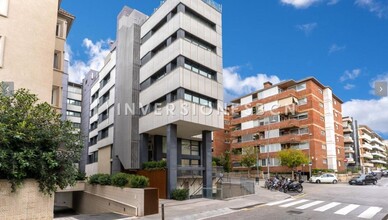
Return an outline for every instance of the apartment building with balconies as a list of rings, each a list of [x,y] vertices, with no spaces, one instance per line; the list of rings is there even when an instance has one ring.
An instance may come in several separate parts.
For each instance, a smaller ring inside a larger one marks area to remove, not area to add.
[[[241,155],[246,147],[258,147],[259,157],[258,165],[264,167],[263,171],[268,171],[265,167],[269,166],[271,172],[289,172],[288,168],[281,166],[277,154],[280,150],[291,148],[300,149],[310,158],[312,169],[332,169],[338,171],[345,170],[344,161],[345,157],[343,133],[341,99],[334,95],[330,88],[321,84],[317,79],[310,77],[299,81],[289,80],[273,85],[269,82],[264,83],[264,88],[249,94],[233,100],[231,106],[228,110],[232,118],[230,122],[231,147],[233,167],[240,167]],[[308,173],[309,169],[308,164],[297,169]]]
[[[5,82],[9,91],[25,88],[37,95],[40,101],[49,103],[61,113],[64,94],[64,89],[67,85],[67,63],[64,58],[64,46],[68,35],[75,17],[61,8],[60,7],[61,0],[21,1],[0,0],[0,82]]]
[[[347,116],[342,118],[343,127],[345,158],[345,164],[346,162],[348,168],[350,169],[355,168],[360,168],[360,153],[359,136],[358,131],[359,129],[357,119],[356,121],[353,117]]]
[[[374,170],[383,168],[387,166],[386,158],[387,158],[386,150],[386,146],[383,139],[379,135],[366,125],[361,125],[360,124],[358,134],[359,132],[360,151],[361,165],[364,173],[370,172]]]
[[[195,180],[201,180],[201,188],[211,188],[213,181],[212,176],[211,131],[223,129],[222,43],[221,30],[221,6],[210,0],[167,0],[149,17],[133,9],[125,7],[118,17],[117,39],[112,46],[109,54],[106,58],[104,67],[97,73],[91,73],[84,79],[85,96],[84,101],[89,103],[89,115],[85,115],[82,120],[88,122],[84,129],[89,135],[84,157],[87,162],[85,171],[88,175],[96,173],[114,173],[123,171],[141,169],[142,163],[152,160],[167,159],[168,173],[168,193],[186,183],[182,176],[195,176]]]
[[[65,93],[64,98],[62,105],[62,114],[63,120],[68,120],[73,123],[73,127],[78,131],[82,130],[81,129],[81,125],[82,103],[82,84],[72,82],[68,82],[67,86],[63,88]]]

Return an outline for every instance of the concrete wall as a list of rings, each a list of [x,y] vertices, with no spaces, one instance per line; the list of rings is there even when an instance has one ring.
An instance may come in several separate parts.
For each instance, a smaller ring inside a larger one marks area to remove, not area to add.
[[[57,21],[58,1],[48,0],[34,1],[36,0],[28,0],[24,1],[9,1],[8,17],[1,17],[0,24],[1,35],[5,37],[5,42],[4,61],[3,65],[0,69],[0,81],[13,81],[15,84],[15,89],[24,88],[30,89],[32,93],[37,94],[39,99],[46,102],[51,103],[53,77],[53,65],[55,42],[55,30]]]
[[[38,183],[33,180],[28,180],[24,181],[23,186],[17,189],[17,192],[13,193],[11,191],[11,185],[5,180],[0,180],[0,219],[12,220],[15,219],[45,219],[49,220],[53,219],[54,197],[47,196],[43,194],[39,191]]]
[[[154,214],[158,213],[158,194],[157,189],[151,188],[144,189],[122,188],[110,186],[103,186],[97,185],[95,186],[87,184],[84,192],[75,192],[74,195],[73,206],[76,211],[82,214],[94,214],[110,212],[116,212],[128,215],[139,216],[143,216],[147,214]],[[157,210],[153,213],[149,213],[150,206]],[[151,200],[149,194],[153,194]]]
[[[110,174],[111,172],[111,146],[106,146],[108,147],[100,148],[98,151],[99,158],[98,159],[98,173],[103,173]]]

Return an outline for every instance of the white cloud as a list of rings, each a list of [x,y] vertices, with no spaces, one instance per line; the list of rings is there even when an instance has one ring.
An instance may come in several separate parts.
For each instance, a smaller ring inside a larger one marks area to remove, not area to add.
[[[388,15],[388,5],[386,1],[376,0],[356,0],[355,3],[356,5],[367,9],[372,13],[376,14],[379,18],[386,18]]]
[[[346,49],[346,46],[339,46],[336,44],[334,44],[330,46],[329,50],[329,54],[330,54],[341,51]]]
[[[388,96],[380,99],[362,100],[353,100],[343,103],[343,116],[351,116],[358,120],[359,124],[367,125],[376,131],[385,134],[383,135],[388,135],[388,116],[387,112],[388,108]]]
[[[254,76],[242,77],[239,71],[239,66],[233,66],[235,67],[230,67],[223,69],[223,73],[224,95],[225,93],[224,99],[226,103],[233,99],[243,95],[248,94],[252,92],[263,88],[263,83],[269,81],[275,84],[280,82],[280,78],[274,75],[261,74],[257,74]]]
[[[327,4],[328,5],[333,5],[337,4],[340,0],[329,0]]]
[[[354,69],[350,71],[348,70],[346,70],[344,74],[340,77],[340,81],[343,82],[349,80],[353,80],[357,78],[361,73],[361,70],[359,69]]]
[[[348,85],[347,83],[344,87],[344,89],[349,90],[353,89],[354,87],[355,89],[355,85],[353,84],[348,83]]]
[[[313,22],[315,23],[310,23],[298,25],[296,25],[296,27],[299,31],[300,30],[305,33],[306,36],[309,36],[312,32],[317,26],[317,23]]]
[[[109,52],[109,42],[112,40],[102,40],[94,42],[86,37],[83,41],[82,45],[85,49],[85,52],[88,56],[87,61],[78,60],[74,60],[73,53],[71,49],[70,45],[65,45],[65,49],[67,58],[70,62],[68,71],[69,73],[69,81],[81,83],[86,73],[87,73],[91,70],[99,71],[104,65],[104,60],[106,56]]]
[[[290,5],[298,9],[300,9],[307,8],[316,3],[320,1],[321,0],[281,0],[281,1],[283,4]]]

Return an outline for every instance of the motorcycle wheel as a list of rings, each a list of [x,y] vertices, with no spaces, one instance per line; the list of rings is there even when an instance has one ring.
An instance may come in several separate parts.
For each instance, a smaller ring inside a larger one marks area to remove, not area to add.
[[[301,185],[297,187],[297,191],[298,193],[302,193],[303,191],[303,185],[302,187]]]

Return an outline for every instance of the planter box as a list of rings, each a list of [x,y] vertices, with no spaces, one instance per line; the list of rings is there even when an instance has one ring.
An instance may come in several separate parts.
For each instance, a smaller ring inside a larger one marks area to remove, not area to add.
[[[138,172],[137,170],[137,175],[141,175],[146,177],[149,178],[150,186],[150,187],[155,188],[157,188],[159,191],[159,198],[162,199],[167,199],[167,170],[139,170]]]
[[[84,181],[77,181],[75,185],[73,187],[69,186],[65,188],[62,190],[58,188],[59,189],[55,192],[70,192],[79,191],[83,191],[85,190],[85,186],[86,182]]]
[[[45,219],[49,220],[53,219],[54,196],[51,197],[40,192],[38,183],[34,180],[30,179],[24,181],[23,185],[19,188],[13,194],[11,191],[11,184],[6,180],[0,180],[0,219],[5,220],[12,219]]]
[[[136,216],[142,216],[154,214],[157,214],[159,210],[158,189],[152,188],[139,189],[129,188],[123,188],[111,186],[91,185],[86,183],[84,192],[76,192],[74,195],[73,206],[76,211],[83,214],[96,214],[110,212],[116,212],[127,215]]]

